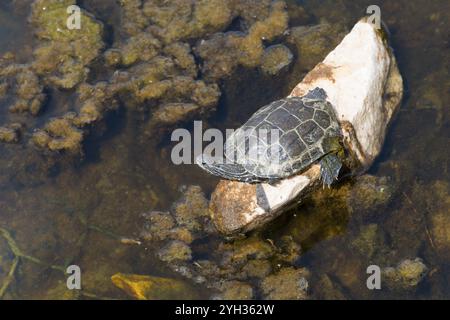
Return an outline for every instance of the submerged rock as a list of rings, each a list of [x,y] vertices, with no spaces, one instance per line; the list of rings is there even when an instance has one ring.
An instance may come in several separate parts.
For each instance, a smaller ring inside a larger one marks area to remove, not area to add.
[[[132,297],[141,300],[160,300],[183,299],[195,299],[196,297],[193,290],[189,285],[182,281],[174,279],[144,275],[125,274],[117,273],[111,277],[113,284]]]

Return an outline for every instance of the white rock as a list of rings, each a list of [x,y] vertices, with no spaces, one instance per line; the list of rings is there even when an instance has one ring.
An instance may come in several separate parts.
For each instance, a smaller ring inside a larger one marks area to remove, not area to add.
[[[345,138],[347,148],[354,152],[363,170],[368,168],[380,152],[385,138],[386,130],[395,112],[399,107],[403,92],[403,83],[391,50],[383,39],[382,32],[376,29],[374,25],[362,19],[332,52],[320,63],[293,89],[290,96],[302,96],[317,86],[324,89],[339,118]],[[319,165],[316,164],[301,174],[285,179],[274,185],[264,184],[252,185],[234,181],[222,180],[212,195],[211,208],[216,225],[220,231],[225,233],[246,232],[276,217],[308,192],[321,185]]]

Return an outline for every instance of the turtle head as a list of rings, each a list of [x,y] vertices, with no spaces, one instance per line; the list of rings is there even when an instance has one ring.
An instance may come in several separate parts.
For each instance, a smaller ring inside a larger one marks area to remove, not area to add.
[[[336,154],[340,159],[344,159],[345,155],[345,150],[343,144],[342,137],[338,135],[334,136],[330,136],[325,138],[323,144],[324,149],[327,154],[329,153]]]
[[[327,96],[327,95],[324,89],[317,87],[312,90],[311,90],[303,97],[306,98],[314,100],[326,100]]]

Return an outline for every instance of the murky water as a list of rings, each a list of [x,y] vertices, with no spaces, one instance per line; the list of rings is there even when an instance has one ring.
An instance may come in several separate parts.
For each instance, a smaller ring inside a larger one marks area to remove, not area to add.
[[[390,30],[392,43],[405,83],[405,96],[400,111],[390,129],[382,153],[369,173],[377,177],[389,177],[392,194],[388,204],[373,208],[355,209],[339,196],[358,181],[344,181],[332,191],[326,191],[281,217],[262,232],[265,237],[275,239],[291,234],[305,252],[295,265],[308,267],[311,271],[312,298],[324,297],[313,290],[322,284],[324,275],[331,279],[346,298],[450,298],[450,209],[449,160],[450,156],[449,87],[449,21],[450,3],[446,1],[396,1],[379,1],[383,18]],[[137,112],[120,110],[107,116],[104,126],[93,132],[86,141],[84,158],[75,160],[48,159],[28,143],[0,144],[0,227],[8,230],[19,248],[25,253],[42,261],[44,265],[22,258],[4,299],[41,299],[62,297],[73,298],[65,289],[65,275],[50,266],[78,265],[82,268],[84,297],[107,297],[124,299],[129,298],[111,283],[110,277],[117,272],[181,278],[155,256],[156,248],[149,245],[127,245],[120,242],[119,237],[138,238],[142,225],[142,213],[154,210],[167,210],[180,196],[180,185],[200,185],[208,196],[219,179],[208,175],[195,166],[174,166],[170,160],[169,132],[157,135],[145,133],[145,119]],[[235,128],[263,104],[286,95],[304,76],[295,67],[276,77],[263,76],[257,71],[250,71],[221,83],[222,94],[217,112],[208,119],[210,127]],[[415,290],[368,291],[366,285],[366,267],[371,264],[390,266],[419,256],[429,268],[428,274]],[[0,5],[0,53],[11,51],[17,54],[19,61],[30,59],[33,39],[27,20],[29,5],[17,7],[8,2]],[[351,28],[372,1],[297,1],[308,13],[308,23],[317,23],[324,19],[332,24],[339,23]],[[25,121],[30,128],[41,127],[49,117],[60,115],[69,109],[73,91],[53,91],[44,112],[38,117],[26,116]],[[105,1],[80,1],[82,5],[114,29],[118,8]],[[4,282],[14,256],[6,241],[0,238],[0,277]],[[10,113],[0,104],[0,125],[25,118]],[[199,284],[195,287],[200,297],[208,298],[211,292]],[[109,31],[110,41],[121,36]],[[366,236],[368,230],[376,230],[373,237]]]

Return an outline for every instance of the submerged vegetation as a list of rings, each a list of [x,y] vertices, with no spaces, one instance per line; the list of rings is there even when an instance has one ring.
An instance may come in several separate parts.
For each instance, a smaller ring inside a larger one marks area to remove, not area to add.
[[[28,0],[0,3],[0,16],[16,15],[21,27],[10,25],[20,47],[0,44],[0,289],[0,298],[111,298],[336,299],[365,298],[448,298],[450,294],[449,275],[450,251],[450,193],[448,169],[448,57],[445,34],[449,11],[442,10],[443,0],[433,4],[402,1],[381,3],[384,20],[391,29],[392,42],[402,74],[408,82],[407,96],[387,138],[385,149],[369,173],[356,178],[346,178],[333,188],[319,191],[262,230],[231,239],[219,236],[209,216],[208,196],[217,180],[192,167],[174,166],[170,161],[169,130],[182,126],[190,129],[191,119],[206,119],[209,126],[236,128],[261,106],[286,95],[339,42],[363,11],[363,4],[350,1],[322,1],[319,7],[315,1],[189,0],[120,0],[116,1]],[[65,290],[65,271],[68,264],[78,264],[82,269],[83,289],[79,292]],[[367,266],[376,264],[382,269],[382,290],[367,290]],[[81,5],[82,29],[66,29],[67,5]],[[14,23],[6,18],[0,25]]]

